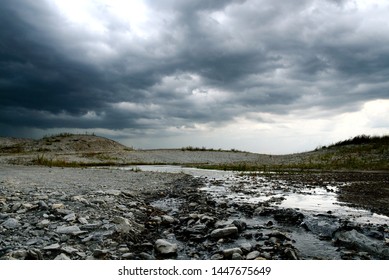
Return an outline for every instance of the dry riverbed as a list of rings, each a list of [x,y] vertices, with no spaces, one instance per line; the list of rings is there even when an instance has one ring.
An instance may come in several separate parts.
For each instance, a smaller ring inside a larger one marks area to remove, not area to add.
[[[389,234],[388,225],[384,223],[358,223],[331,211],[312,214],[293,208],[280,207],[283,197],[277,195],[268,200],[253,203],[237,202],[224,195],[223,200],[208,191],[228,183],[225,179],[198,178],[180,173],[139,172],[135,169],[124,170],[97,168],[51,168],[47,167],[0,165],[0,259],[163,259],[167,258],[190,259],[389,259]],[[240,192],[245,182],[254,182],[258,192],[267,191],[270,185],[273,192],[283,188],[282,182],[288,182],[288,191],[317,187],[332,191],[327,185],[331,182],[336,182],[339,203],[345,203],[374,211],[379,214],[388,215],[387,192],[388,175],[378,174],[365,175],[323,173],[319,174],[292,174],[252,177],[234,177],[235,183],[229,186],[230,190]],[[358,195],[361,190],[366,199]],[[380,199],[373,199],[378,194]]]

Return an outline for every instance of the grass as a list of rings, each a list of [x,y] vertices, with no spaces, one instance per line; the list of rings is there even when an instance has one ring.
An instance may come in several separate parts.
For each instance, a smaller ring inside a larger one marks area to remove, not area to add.
[[[203,147],[199,148],[201,147],[186,146],[188,147],[182,147],[181,150],[184,151],[203,151],[220,152],[244,152],[239,150],[233,148],[229,150],[221,149],[222,148],[216,149]]]
[[[104,166],[115,166],[122,165],[118,163],[113,161],[97,162],[81,162],[67,161],[63,159],[53,158],[48,158],[44,155],[38,155],[32,162],[33,164],[46,166],[51,167],[70,167],[79,168],[83,167]]]

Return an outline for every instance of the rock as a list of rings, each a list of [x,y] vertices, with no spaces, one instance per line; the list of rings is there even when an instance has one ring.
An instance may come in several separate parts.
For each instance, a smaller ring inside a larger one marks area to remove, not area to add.
[[[45,210],[49,209],[49,206],[45,203],[47,202],[41,201],[39,201],[38,204],[39,208],[43,210]]]
[[[75,213],[71,213],[62,218],[64,219],[64,220],[69,222],[71,221],[75,221],[76,219],[76,215]]]
[[[286,234],[279,231],[274,231],[266,235],[270,238],[274,237],[275,238],[281,241],[286,241],[284,240],[290,241],[290,239]]]
[[[60,203],[55,203],[57,204],[53,204],[51,205],[51,209],[54,209],[52,210],[57,209],[61,209],[65,208],[64,204]]]
[[[244,231],[247,227],[247,226],[246,222],[239,220],[234,220],[232,223],[233,225],[237,227],[238,231],[240,232]]]
[[[105,191],[106,194],[114,196],[119,196],[122,192],[120,190],[116,190],[113,189]]]
[[[62,251],[68,254],[72,254],[78,252],[78,250],[70,246],[66,246],[60,249],[62,250]]]
[[[78,226],[58,226],[56,230],[57,233],[62,234],[68,234],[77,235],[83,233]]]
[[[229,248],[231,249],[227,249],[223,250],[223,253],[224,257],[229,258],[227,257],[231,257],[234,253],[237,253],[241,255],[243,254],[241,249],[239,248]]]
[[[254,251],[250,252],[248,255],[247,253],[246,259],[249,260],[253,260],[257,258],[260,254],[260,252],[258,251]]]
[[[290,248],[286,248],[288,249],[285,249],[284,253],[287,259],[290,260],[297,260],[299,259],[296,252],[292,249]]]
[[[57,256],[56,257],[54,260],[71,260],[66,254],[62,253]]]
[[[349,249],[360,251],[365,251],[385,258],[389,258],[389,248],[385,248],[383,241],[378,240],[368,237],[354,229],[348,231],[339,231],[334,234],[335,240],[335,244],[339,246],[343,246]]]
[[[50,220],[46,219],[43,220],[36,224],[38,225],[35,225],[39,228],[43,228],[46,227],[51,223]]]
[[[141,252],[139,255],[140,259],[145,260],[155,260],[155,257],[150,254],[149,254],[145,252]]]
[[[26,259],[27,255],[28,255],[28,251],[23,249],[21,249],[19,250],[13,251],[7,254],[7,259],[11,259],[22,260]]]
[[[144,226],[135,222],[135,221],[125,218],[117,216],[113,220],[114,223],[117,224],[116,228],[117,232],[126,234],[131,233],[136,235],[139,234],[145,230]]]
[[[154,247],[155,249],[157,254],[160,255],[167,256],[176,255],[177,253],[177,248],[178,250],[177,244],[175,244],[171,243],[164,239],[159,239],[155,242]]]
[[[225,257],[221,254],[217,253],[218,254],[215,254],[211,256],[211,260],[223,260],[224,258]]]
[[[338,230],[340,226],[339,222],[333,219],[328,217],[320,216],[321,217],[310,218],[310,217],[305,219],[303,225],[303,227],[315,234],[318,235],[323,238],[328,238],[328,239],[332,238],[334,232]]]
[[[107,250],[99,249],[95,249],[93,252],[93,257],[97,259],[103,259],[107,256],[109,251]]]
[[[86,218],[82,217],[80,217],[79,219],[78,217],[78,222],[84,225],[87,224],[88,224],[88,220]]]
[[[15,229],[21,227],[21,225],[19,221],[17,219],[13,218],[8,218],[4,223],[3,221],[2,226],[8,229]]]
[[[231,257],[232,260],[242,260],[243,258],[241,254],[237,253],[233,253]]]
[[[59,250],[61,246],[59,245],[61,244],[56,243],[54,244],[52,244],[44,247],[43,249],[46,250]]]
[[[279,222],[286,224],[293,225],[300,225],[302,222],[304,218],[304,215],[301,213],[293,209],[289,208],[287,209],[278,209],[274,211],[274,219]]]
[[[123,259],[127,260],[134,259],[134,254],[132,253],[125,253],[120,257]]]
[[[175,219],[172,217],[168,215],[163,215],[162,217],[161,215],[162,221],[163,222],[167,224],[171,224],[175,222]]]
[[[241,244],[240,247],[243,253],[249,253],[252,249],[252,245],[249,243],[248,242]]]
[[[211,238],[215,238],[232,237],[237,237],[238,233],[238,231],[237,227],[233,226],[229,226],[229,227],[218,229],[213,230],[211,233]]]

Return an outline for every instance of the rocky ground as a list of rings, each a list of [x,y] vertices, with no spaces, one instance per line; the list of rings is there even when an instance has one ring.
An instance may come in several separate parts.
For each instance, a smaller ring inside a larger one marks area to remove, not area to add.
[[[200,189],[204,187],[205,181],[188,175],[148,172],[102,168],[79,168],[85,166],[133,164],[147,163],[180,164],[235,164],[248,163],[260,166],[298,163],[310,158],[312,153],[276,156],[233,151],[167,150],[134,150],[107,139],[90,135],[71,135],[63,134],[38,140],[7,138],[0,138],[0,259],[163,259],[167,258],[192,259],[389,259],[389,225],[357,224],[328,213],[308,217],[296,209],[284,209],[268,203],[248,204],[217,200]],[[341,202],[360,207],[385,215],[389,215],[389,204],[388,173],[370,172],[338,172],[322,173],[290,172],[273,174],[269,178],[288,181],[291,186],[304,184],[320,185],[324,182],[348,182],[339,191],[338,197]],[[303,250],[298,245],[302,239],[308,247]],[[78,168],[70,168],[73,164]]]
[[[175,174],[91,168],[51,168],[45,167],[0,165],[0,259],[164,259],[168,258],[189,259],[301,259],[318,258],[313,255],[302,254],[296,247],[294,232],[314,233],[334,248],[332,258],[339,259],[389,259],[389,231],[387,225],[359,225],[337,219],[329,213],[318,219],[309,219],[297,210],[272,207],[266,204],[249,205],[216,201],[199,189],[203,186],[203,181],[184,174]],[[248,220],[254,216],[260,217],[262,223],[252,225]]]

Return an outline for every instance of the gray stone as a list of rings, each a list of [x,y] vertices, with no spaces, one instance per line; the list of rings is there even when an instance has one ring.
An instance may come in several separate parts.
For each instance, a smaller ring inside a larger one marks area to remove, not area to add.
[[[231,257],[232,260],[242,260],[243,258],[241,254],[237,253],[233,253]]]
[[[139,255],[140,258],[144,260],[155,260],[155,257],[145,252],[141,252]]]
[[[75,213],[71,213],[62,218],[64,219],[64,220],[69,222],[71,221],[75,221],[76,219],[76,215]]]
[[[7,257],[9,259],[23,260],[27,257],[28,253],[28,251],[23,249],[18,250],[14,251],[13,251],[8,254]]]
[[[384,248],[384,242],[379,240],[373,239],[364,235],[364,234],[360,233],[354,229],[350,231],[344,231],[336,232],[334,236],[335,236],[335,244],[343,246],[347,248],[360,251],[360,250],[375,254],[381,255],[385,257],[389,257],[389,248]]]
[[[66,254],[62,253],[57,256],[56,257],[54,260],[71,260]]]
[[[246,222],[239,220],[234,220],[232,223],[233,225],[237,227],[238,231],[240,232],[244,231],[247,227],[247,226]]]
[[[135,221],[125,218],[117,216],[113,220],[114,223],[117,224],[116,229],[118,232],[128,234],[126,233],[139,234],[145,230],[144,226],[135,222]]]
[[[249,243],[247,242],[240,245],[241,250],[242,248],[243,253],[247,253],[251,251],[252,249],[252,245]]]
[[[15,229],[21,227],[21,225],[17,219],[13,218],[9,218],[4,222],[3,221],[2,226],[8,229]]]
[[[216,238],[231,237],[235,237],[238,235],[238,231],[237,227],[233,226],[229,226],[229,227],[218,229],[213,230],[211,233],[211,238]]]
[[[70,246],[66,246],[60,249],[62,250],[62,251],[68,254],[72,254],[78,252],[78,250]]]
[[[258,251],[253,251],[249,253],[248,253],[246,257],[247,260],[253,260],[257,258],[260,254],[260,252]]]
[[[225,257],[221,254],[217,253],[218,254],[215,254],[211,256],[211,260],[223,260],[224,258]]]
[[[126,260],[130,259],[133,259],[134,258],[134,254],[132,253],[125,253],[120,257],[123,259],[128,259]]]
[[[47,246],[42,249],[47,250],[56,250],[60,249],[61,245],[60,247],[60,244],[56,243],[54,244],[52,244]]]
[[[48,226],[50,224],[50,220],[46,219],[45,219],[41,221],[36,225],[38,228],[43,228]]]
[[[229,248],[231,249],[227,249],[223,250],[223,254],[225,257],[229,257],[233,255],[235,253],[237,253],[241,255],[243,254],[241,249],[239,248]]]
[[[168,224],[174,223],[175,221],[176,220],[172,217],[168,215],[165,215],[161,216],[163,222],[167,223]]]
[[[78,226],[58,226],[56,230],[57,233],[64,234],[71,234],[76,235],[82,233],[83,233]]]
[[[177,254],[177,248],[178,250],[177,244],[175,244],[171,243],[164,239],[159,239],[155,242],[154,247],[155,249],[157,254],[162,255],[173,255]]]

